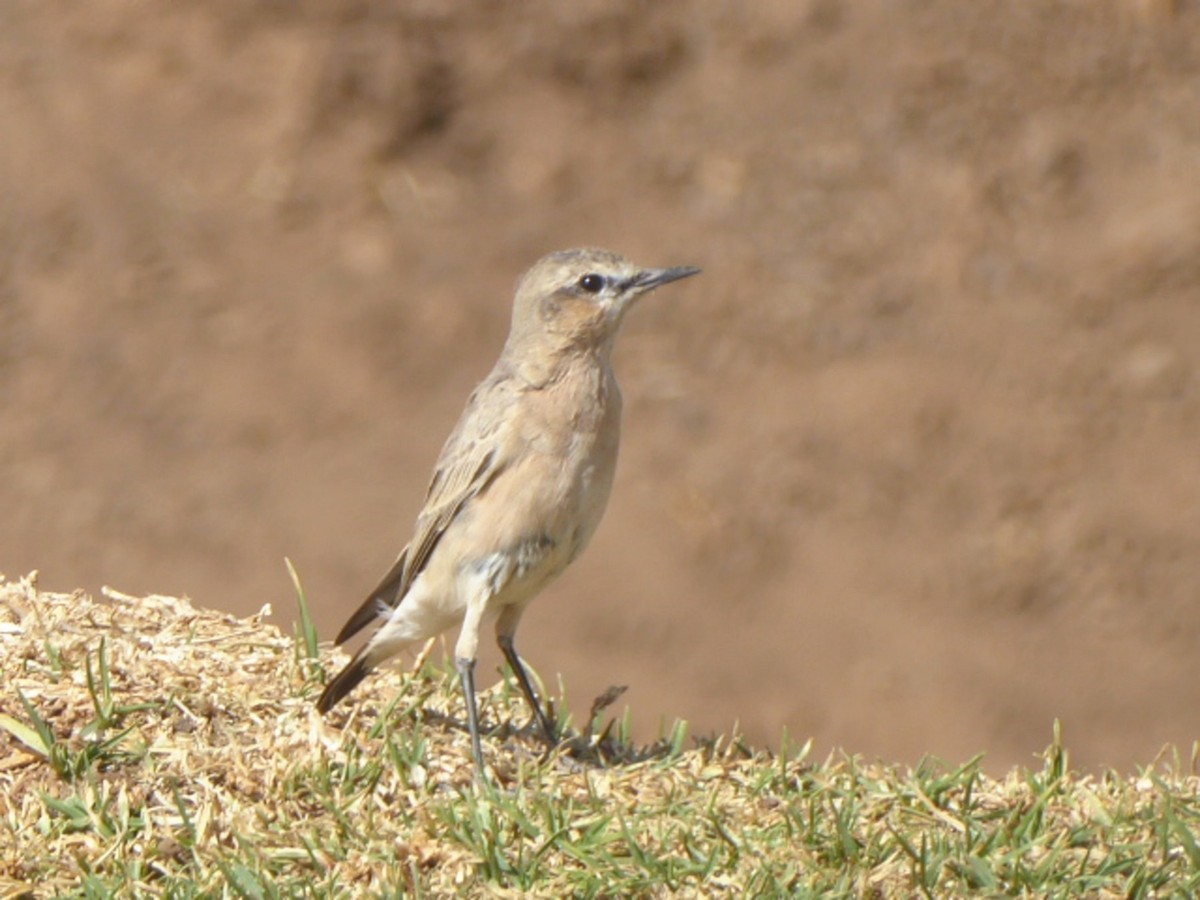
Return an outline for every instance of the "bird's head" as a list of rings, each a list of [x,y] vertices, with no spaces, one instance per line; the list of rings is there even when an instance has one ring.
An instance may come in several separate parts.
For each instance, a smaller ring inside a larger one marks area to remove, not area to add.
[[[543,257],[522,276],[517,286],[508,348],[541,346],[547,349],[608,351],[625,313],[639,297],[666,283],[699,273],[696,267],[641,268],[613,251],[589,248],[559,251]]]

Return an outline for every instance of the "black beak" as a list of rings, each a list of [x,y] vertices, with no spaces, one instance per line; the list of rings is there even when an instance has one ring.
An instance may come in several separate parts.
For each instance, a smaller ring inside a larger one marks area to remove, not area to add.
[[[629,286],[643,292],[651,290],[667,283],[697,274],[701,271],[698,267],[689,266],[642,270],[630,279]]]

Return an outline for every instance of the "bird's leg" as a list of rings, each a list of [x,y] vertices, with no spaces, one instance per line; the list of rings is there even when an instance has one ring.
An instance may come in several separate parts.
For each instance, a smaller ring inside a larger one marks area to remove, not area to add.
[[[545,712],[534,690],[527,672],[514,647],[512,634],[497,634],[497,641],[516,678],[523,694],[534,714],[546,740],[552,746],[559,743],[555,728]]]
[[[480,781],[485,778],[479,729],[474,672],[477,658],[478,634],[480,624],[489,595],[480,590],[468,604],[463,623],[455,649],[455,665],[460,677],[468,714],[468,724],[472,745],[472,750]]]
[[[477,705],[474,673],[475,659],[456,657],[455,662],[465,699],[468,719],[468,728],[471,740],[473,755],[480,778],[484,777],[481,742],[479,731]]]

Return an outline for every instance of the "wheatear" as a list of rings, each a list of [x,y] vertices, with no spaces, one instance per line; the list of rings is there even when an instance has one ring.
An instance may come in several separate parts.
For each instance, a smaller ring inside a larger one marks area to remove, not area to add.
[[[329,682],[316,705],[323,714],[352,690],[371,670],[403,648],[462,623],[454,655],[465,698],[474,760],[483,771],[474,678],[480,627],[485,616],[495,616],[496,638],[547,741],[556,743],[556,733],[514,648],[514,635],[526,605],[582,552],[601,518],[609,497],[619,445],[621,396],[609,359],[620,323],[634,301],[656,287],[698,273],[696,267],[642,269],[612,251],[576,248],[551,254],[538,261],[517,283],[509,336],[493,371],[476,387],[440,455],[412,538],[388,573],[336,636],[339,644],[376,619],[384,623],[341,672]]]

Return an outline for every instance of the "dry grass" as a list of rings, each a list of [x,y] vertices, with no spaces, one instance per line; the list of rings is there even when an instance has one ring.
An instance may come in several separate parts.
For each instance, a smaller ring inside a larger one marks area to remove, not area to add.
[[[974,760],[956,768],[932,763],[910,770],[840,756],[814,765],[803,750],[778,756],[752,752],[730,737],[682,751],[683,727],[651,748],[633,748],[618,723],[597,734],[589,728],[549,756],[527,733],[520,697],[506,680],[483,694],[483,719],[496,725],[484,749],[493,765],[493,785],[475,785],[456,683],[451,673],[425,665],[416,674],[374,678],[360,689],[349,712],[323,723],[310,708],[323,679],[316,639],[305,617],[296,637],[285,636],[258,616],[239,620],[172,597],[44,593],[32,577],[0,584],[0,896],[365,896],[474,894],[538,896],[772,894],[884,897],[989,895],[1192,896],[1200,886],[1198,782],[1176,762],[1130,776],[1075,774],[1057,740],[1039,771],[1016,770],[998,782],[981,775]]]

